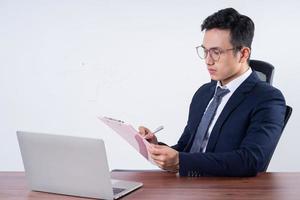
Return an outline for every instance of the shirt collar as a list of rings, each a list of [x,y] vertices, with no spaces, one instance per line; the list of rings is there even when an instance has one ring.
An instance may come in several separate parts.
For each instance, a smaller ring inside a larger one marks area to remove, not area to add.
[[[223,89],[229,89],[232,94],[247,78],[251,75],[252,71],[251,67],[249,67],[248,70],[238,77],[231,81],[227,84],[223,86],[222,86],[220,81],[217,82],[216,88],[219,87],[221,87]]]

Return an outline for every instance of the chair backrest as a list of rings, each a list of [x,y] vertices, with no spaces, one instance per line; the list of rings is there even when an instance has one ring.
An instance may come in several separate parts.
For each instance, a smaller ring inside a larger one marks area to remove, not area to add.
[[[265,62],[266,61],[254,60],[250,60],[250,62],[249,64],[253,71],[255,71],[260,79],[263,81],[267,81],[266,82],[272,85],[274,72],[274,66],[269,63]]]
[[[284,121],[284,125],[282,131],[282,133],[292,113],[292,109],[293,111],[292,107],[291,107],[287,105],[286,108],[285,116]],[[276,149],[274,149],[269,158],[269,159],[264,168],[263,171],[266,171],[268,167],[272,157],[275,150]],[[277,144],[276,145],[277,147]]]
[[[291,115],[293,110],[291,106],[287,105],[286,107],[286,111],[284,120],[284,124],[283,129],[284,129]]]
[[[274,66],[269,63],[259,60],[250,60],[250,62],[249,64],[253,71],[255,71],[258,76],[262,81],[266,81],[266,82],[271,84],[272,86],[273,80],[274,70]]]
[[[263,61],[257,60],[250,60],[250,62],[249,64],[253,71],[255,71],[260,79],[263,81],[265,81],[271,85],[272,85],[273,78],[274,72],[274,66],[269,63]],[[292,107],[288,105],[286,105],[286,109],[284,121],[284,125],[282,131],[282,133],[292,113]],[[268,167],[272,157],[275,150],[274,148],[274,150],[271,154],[268,161],[265,166],[263,171],[266,171]]]

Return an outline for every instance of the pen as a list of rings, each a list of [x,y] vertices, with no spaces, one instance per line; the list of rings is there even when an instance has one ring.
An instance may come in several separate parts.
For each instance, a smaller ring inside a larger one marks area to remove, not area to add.
[[[122,123],[124,123],[124,121],[112,118],[108,117],[105,117],[106,119],[117,122]]]
[[[160,131],[165,127],[162,126],[160,126],[154,130],[153,133],[154,134]]]

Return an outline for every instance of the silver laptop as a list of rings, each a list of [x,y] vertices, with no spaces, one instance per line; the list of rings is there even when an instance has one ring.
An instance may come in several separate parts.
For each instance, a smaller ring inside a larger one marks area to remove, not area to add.
[[[117,180],[111,179],[103,140],[99,139],[84,138],[78,137],[47,134],[17,131],[17,135],[23,161],[26,177],[29,183],[31,190],[85,197],[107,199],[116,199],[142,186],[142,183]]]

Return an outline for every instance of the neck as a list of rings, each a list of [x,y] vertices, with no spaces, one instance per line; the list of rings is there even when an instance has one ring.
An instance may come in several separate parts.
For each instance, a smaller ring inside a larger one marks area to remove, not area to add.
[[[249,67],[248,63],[244,63],[246,64],[243,64],[238,72],[227,78],[223,80],[220,80],[221,85],[223,86],[227,84],[238,77],[245,73],[249,68],[250,66]]]

